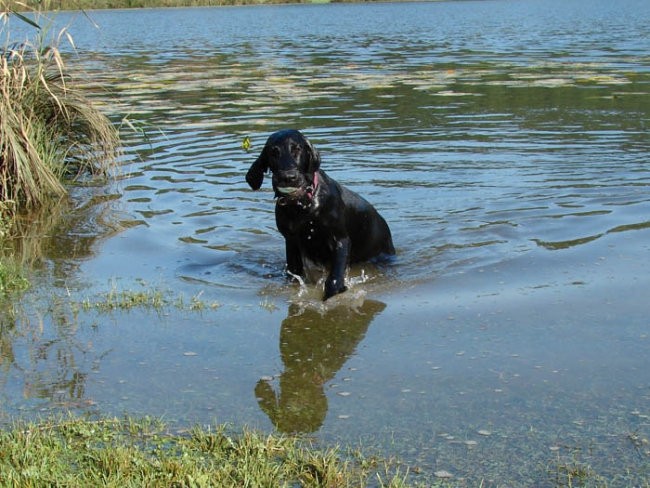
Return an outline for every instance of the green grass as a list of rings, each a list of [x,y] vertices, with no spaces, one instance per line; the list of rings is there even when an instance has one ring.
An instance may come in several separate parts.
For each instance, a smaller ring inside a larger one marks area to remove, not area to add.
[[[121,487],[352,487],[374,486],[398,488],[409,486],[406,474],[390,462],[375,458],[365,458],[360,453],[346,454],[337,448],[319,449],[296,437],[264,434],[246,429],[236,434],[230,433],[225,426],[192,429],[186,432],[171,433],[168,426],[158,420],[106,419],[95,421],[70,418],[41,421],[37,423],[22,423],[0,432],[0,478],[4,486],[29,487],[55,486],[66,487],[88,486]]]
[[[4,259],[0,261],[0,298],[4,297],[12,293],[26,290],[29,286],[29,281],[26,279],[20,266],[15,265],[11,259]]]
[[[142,288],[134,290],[126,288],[120,290],[114,282],[108,291],[91,297],[87,297],[77,304],[77,308],[86,311],[96,311],[102,313],[108,313],[120,311],[128,311],[134,309],[151,310],[160,313],[168,309],[173,308],[182,311],[200,312],[206,310],[217,310],[221,305],[214,301],[206,301],[201,296],[201,292],[187,299],[181,293],[174,297],[170,291],[166,291],[156,287],[150,287],[145,282],[141,282]]]

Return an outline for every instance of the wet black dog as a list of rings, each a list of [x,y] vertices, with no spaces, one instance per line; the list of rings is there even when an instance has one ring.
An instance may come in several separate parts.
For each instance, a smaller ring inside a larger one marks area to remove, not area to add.
[[[266,171],[271,170],[273,187],[277,200],[275,210],[277,228],[285,238],[287,267],[288,272],[294,275],[303,275],[309,261],[325,266],[330,270],[325,283],[324,300],[345,291],[345,273],[349,264],[369,260],[384,255],[393,255],[395,252],[389,227],[373,206],[360,196],[339,184],[320,169],[320,157],[306,137],[296,130],[282,130],[270,135],[258,159],[253,163],[246,176],[246,180],[253,190],[260,189]]]

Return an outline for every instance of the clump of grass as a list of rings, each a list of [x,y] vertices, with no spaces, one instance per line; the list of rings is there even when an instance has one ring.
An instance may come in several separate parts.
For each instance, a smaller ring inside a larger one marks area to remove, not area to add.
[[[207,310],[215,310],[221,307],[219,303],[212,301],[206,301],[201,298],[202,292],[192,296],[188,301],[180,294],[174,299],[171,292],[148,286],[146,282],[141,282],[142,288],[135,290],[125,288],[120,290],[114,282],[110,290],[93,298],[86,298],[80,304],[80,308],[85,311],[93,310],[103,313],[107,313],[137,309],[146,310],[151,310],[161,313],[171,307],[181,311],[200,312]]]
[[[246,429],[237,434],[228,433],[226,427],[192,429],[184,433],[171,434],[166,425],[157,420],[107,419],[92,421],[71,418],[46,420],[36,424],[19,424],[6,431],[0,431],[0,478],[5,486],[129,486],[168,487],[172,486],[271,487],[293,486],[312,487],[338,487],[389,486],[396,488],[407,486],[405,478],[397,477],[386,479],[359,463],[346,459],[338,448],[316,449],[296,437],[268,435]]]
[[[164,293],[160,290],[155,289],[147,290],[120,290],[113,288],[93,303],[89,298],[83,302],[83,308],[87,310],[94,309],[103,312],[107,312],[121,310],[128,310],[138,308],[160,310],[167,306],[168,301]]]
[[[5,208],[11,208],[6,202],[13,202],[15,208],[31,208],[43,205],[52,197],[60,197],[66,193],[65,181],[87,175],[107,175],[114,166],[120,147],[117,129],[91,102],[68,72],[58,46],[66,34],[65,29],[49,44],[44,41],[45,36],[39,27],[34,41],[0,47],[0,201],[5,202]],[[0,29],[4,30],[9,13],[0,11]]]
[[[552,476],[555,486],[562,487],[607,486],[607,481],[598,474],[594,472],[590,466],[581,461],[578,457],[579,452],[574,452],[572,459],[563,459],[559,455],[552,470]]]
[[[20,267],[8,260],[0,260],[0,298],[14,292],[20,292],[26,290],[29,286],[29,281],[24,276]]]

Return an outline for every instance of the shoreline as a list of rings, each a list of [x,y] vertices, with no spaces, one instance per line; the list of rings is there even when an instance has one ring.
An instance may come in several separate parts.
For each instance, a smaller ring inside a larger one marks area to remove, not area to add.
[[[73,0],[69,1],[63,0],[48,0],[32,5],[33,1],[28,4],[12,1],[4,3],[5,11],[15,11],[19,12],[32,11],[50,12],[69,11],[124,10],[167,8],[194,8],[217,7],[249,6],[305,4],[348,3],[381,3],[385,0],[301,0],[294,1],[288,0],[229,0],[217,1],[209,0],[199,1],[133,0],[110,0],[95,2],[84,0]]]
[[[134,10],[157,9],[179,9],[202,8],[231,7],[266,6],[298,5],[350,4],[379,3],[422,3],[427,2],[438,3],[445,0],[232,0],[216,1],[209,0],[199,1],[133,0],[110,0],[95,2],[88,0],[60,0],[45,0],[44,2],[33,5],[14,1],[9,1],[4,4],[0,14],[27,13],[89,12],[107,10]]]

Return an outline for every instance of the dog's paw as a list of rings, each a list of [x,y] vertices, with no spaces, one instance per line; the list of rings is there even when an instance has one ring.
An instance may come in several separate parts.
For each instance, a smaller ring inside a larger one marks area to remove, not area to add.
[[[323,300],[326,300],[338,294],[344,292],[348,289],[345,285],[343,280],[339,280],[333,279],[328,278],[325,284],[325,289],[324,296]]]

